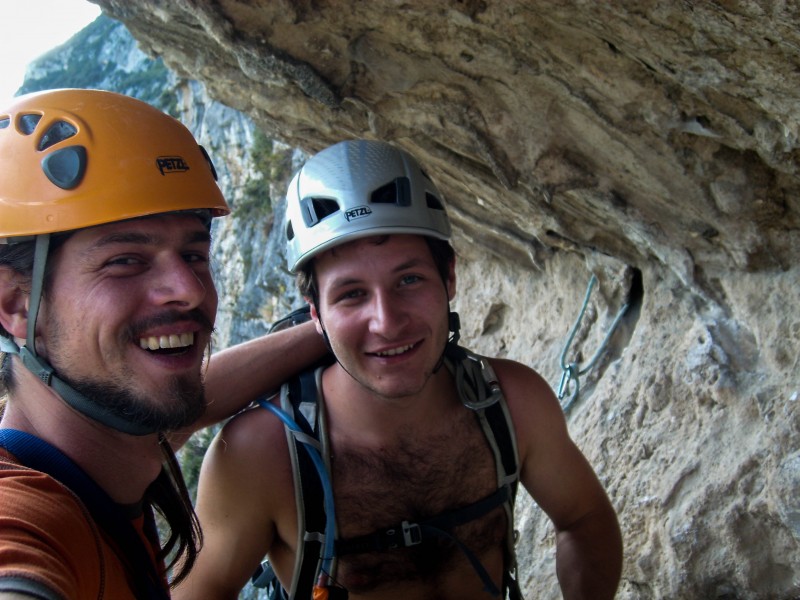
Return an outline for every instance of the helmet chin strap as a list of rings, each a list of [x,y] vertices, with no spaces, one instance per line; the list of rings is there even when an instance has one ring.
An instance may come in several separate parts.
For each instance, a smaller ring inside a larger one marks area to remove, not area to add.
[[[457,345],[460,338],[460,318],[457,312],[451,311],[448,314],[448,328],[452,335],[447,341],[440,357],[436,365],[433,370],[434,374],[438,372],[444,363],[445,357],[447,353],[447,349],[452,345]]]
[[[457,344],[460,339],[460,318],[457,312],[450,311],[448,316],[449,326],[449,330],[454,333],[449,340],[449,343]]]
[[[21,348],[12,340],[4,339],[3,351],[19,355],[25,367],[45,384],[53,388],[68,405],[88,417],[120,432],[138,436],[147,435],[156,432],[146,427],[139,425],[110,412],[106,408],[82,395],[53,373],[55,369],[37,354],[35,344],[35,328],[42,296],[45,270],[50,240],[50,234],[40,234],[36,238],[30,300],[28,315],[26,344]]]
[[[27,325],[27,334],[26,343],[30,343],[33,356],[36,356],[35,341],[35,331],[44,284],[45,270],[49,248],[50,240],[50,234],[44,234],[36,236],[31,292],[29,306]]]
[[[460,338],[460,318],[457,312],[448,310],[451,300],[446,280],[443,278],[444,287],[447,299],[448,313],[448,332],[452,332],[452,334],[446,342],[441,355],[433,371],[435,375],[441,368],[444,363],[448,348],[452,345],[457,345]]]

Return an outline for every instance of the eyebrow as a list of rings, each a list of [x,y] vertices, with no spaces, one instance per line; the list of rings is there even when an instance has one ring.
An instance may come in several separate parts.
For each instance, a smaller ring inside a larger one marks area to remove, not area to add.
[[[410,268],[414,268],[420,265],[424,265],[425,261],[419,258],[412,258],[407,261],[396,266],[391,272],[399,272]]]

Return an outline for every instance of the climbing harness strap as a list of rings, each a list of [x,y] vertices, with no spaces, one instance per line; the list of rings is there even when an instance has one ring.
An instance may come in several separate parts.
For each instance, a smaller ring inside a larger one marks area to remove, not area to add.
[[[503,486],[488,496],[476,502],[456,510],[447,511],[436,516],[416,523],[405,521],[397,525],[370,534],[344,540],[336,540],[336,556],[388,550],[419,545],[430,538],[445,538],[456,544],[471,564],[482,581],[487,592],[495,596],[500,594],[486,570],[471,550],[458,540],[451,532],[454,528],[486,515],[492,510],[511,500],[512,492],[510,486]]]
[[[169,600],[169,595],[143,541],[120,506],[79,467],[58,449],[33,435],[13,429],[0,429],[0,445],[13,455],[25,466],[49,475],[71,490],[83,503],[97,524],[107,535],[109,541],[127,571],[129,584],[138,600]],[[145,510],[146,529],[154,533],[156,525],[149,505]]]
[[[485,498],[459,509],[447,511],[434,517],[415,523],[406,521],[388,528],[379,530],[371,534],[348,539],[337,540],[335,545],[337,554],[339,556],[415,546],[423,542],[426,537],[426,531],[438,536],[438,532],[450,530],[487,514],[495,508],[510,500],[511,496],[511,489],[507,486],[499,489]]]
[[[600,345],[591,359],[583,367],[579,366],[577,362],[567,363],[566,358],[568,351],[585,313],[593,288],[597,281],[596,276],[592,275],[589,282],[582,307],[577,319],[570,332],[560,357],[560,366],[563,372],[558,388],[557,396],[560,402],[569,391],[570,385],[574,380],[574,389],[565,403],[561,404],[565,413],[569,410],[579,394],[580,385],[579,378],[589,372],[593,367],[605,349],[621,319],[630,306],[628,301],[620,309]]]

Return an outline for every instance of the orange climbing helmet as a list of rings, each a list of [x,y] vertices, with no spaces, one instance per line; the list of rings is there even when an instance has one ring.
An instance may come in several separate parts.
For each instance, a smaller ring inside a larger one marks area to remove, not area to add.
[[[71,407],[105,425],[134,436],[154,433],[154,427],[81,394],[56,374],[52,366],[36,352],[36,323],[41,300],[51,235],[127,219],[177,211],[190,211],[205,219],[230,213],[217,183],[214,168],[208,156],[185,126],[175,119],[141,101],[109,91],[64,89],[31,94],[17,98],[7,110],[0,109],[0,245],[33,242],[35,246],[31,275],[26,342],[21,348],[11,337],[0,336],[0,351],[20,356],[24,367],[54,389]]]
[[[213,217],[228,214],[230,210],[216,182],[216,173],[209,157],[183,124],[142,101],[108,91],[73,89],[61,89],[30,94],[16,98],[8,109],[0,109],[0,242],[10,239],[71,230],[137,217],[173,211],[207,209]]]

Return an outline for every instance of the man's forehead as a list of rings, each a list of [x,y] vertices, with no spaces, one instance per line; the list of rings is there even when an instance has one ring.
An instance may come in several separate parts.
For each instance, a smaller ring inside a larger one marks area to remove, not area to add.
[[[390,235],[372,236],[355,239],[329,249],[319,254],[315,259],[315,267],[318,275],[331,268],[349,268],[356,269],[361,265],[376,260],[378,256],[385,262],[388,269],[394,269],[396,264],[404,264],[410,261],[417,263],[434,262],[428,246],[423,236],[403,234]]]
[[[344,242],[327,249],[318,255],[320,257],[339,257],[348,256],[355,252],[369,252],[369,248],[387,246],[394,247],[400,245],[412,247],[417,244],[424,245],[424,239],[422,236],[402,234],[384,234],[382,235],[373,235],[361,237]]]
[[[134,218],[96,225],[87,229],[97,230],[102,231],[106,230],[131,229],[152,229],[164,226],[178,226],[182,228],[189,229],[207,228],[207,222],[202,215],[192,212],[169,212],[133,217]]]
[[[100,224],[77,231],[72,237],[93,245],[100,245],[110,243],[127,241],[132,242],[139,241],[143,243],[154,242],[168,237],[183,241],[210,241],[210,235],[203,221],[199,216],[189,213],[162,213],[108,223]]]

